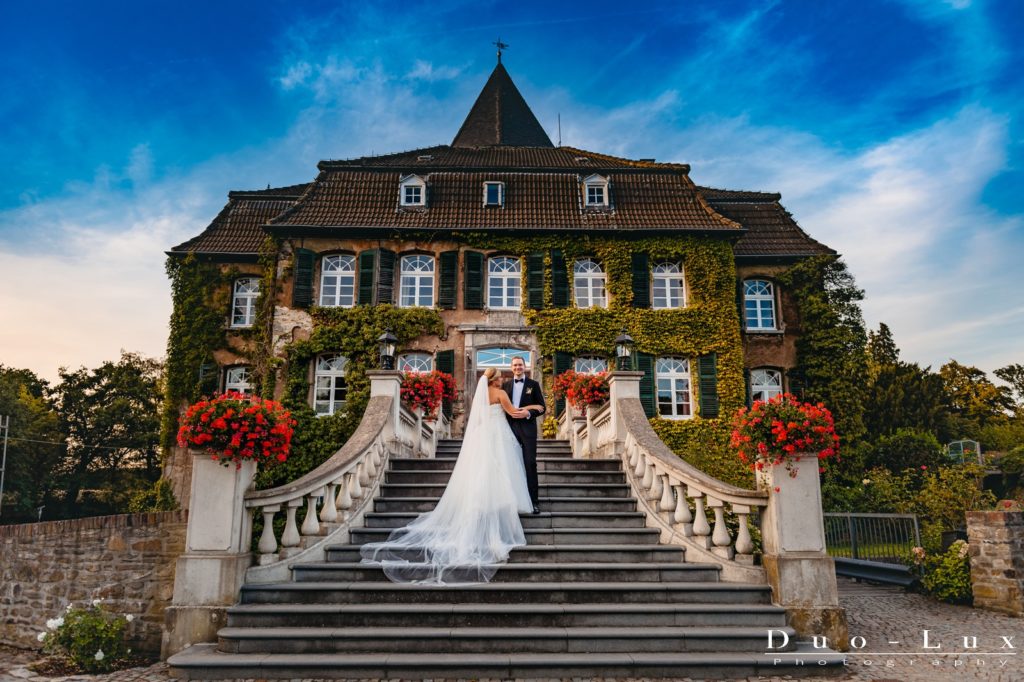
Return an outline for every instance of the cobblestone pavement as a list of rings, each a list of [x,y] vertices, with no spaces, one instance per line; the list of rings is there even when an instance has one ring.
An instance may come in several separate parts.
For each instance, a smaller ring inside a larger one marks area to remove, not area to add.
[[[963,606],[944,604],[916,594],[907,594],[901,588],[860,584],[840,578],[840,599],[847,611],[851,640],[855,648],[849,653],[847,667],[822,678],[835,682],[941,682],[945,680],[999,682],[1024,682],[1024,620]],[[51,678],[40,677],[25,667],[36,658],[35,653],[0,646],[0,682],[169,682],[172,678],[166,665],[161,663],[145,668],[135,668],[106,675]],[[787,675],[775,677],[764,676],[747,678],[735,682],[769,682],[798,679]],[[642,678],[607,678],[599,682],[636,682]],[[814,660],[807,660],[808,670],[814,668]],[[926,629],[929,649],[924,649]],[[536,680],[531,682],[557,682],[553,680]],[[690,678],[680,678],[680,682],[688,682]]]

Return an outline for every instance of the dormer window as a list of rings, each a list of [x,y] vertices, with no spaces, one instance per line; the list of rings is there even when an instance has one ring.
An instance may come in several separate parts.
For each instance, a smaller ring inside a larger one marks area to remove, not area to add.
[[[585,178],[583,182],[584,190],[584,206],[588,208],[603,208],[609,206],[609,184],[607,178],[596,174]]]
[[[400,206],[417,207],[426,207],[426,184],[423,178],[417,175],[409,175],[402,178],[400,185]]]
[[[483,198],[485,206],[495,206],[499,207],[503,206],[504,200],[504,183],[500,182],[485,182],[484,187]]]

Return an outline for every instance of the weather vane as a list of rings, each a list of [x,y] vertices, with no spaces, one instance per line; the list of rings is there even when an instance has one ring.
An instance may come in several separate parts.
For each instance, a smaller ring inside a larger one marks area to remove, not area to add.
[[[496,42],[491,43],[497,47],[497,60],[500,65],[501,63],[501,58],[503,50],[508,48],[510,45],[503,43],[499,37]]]

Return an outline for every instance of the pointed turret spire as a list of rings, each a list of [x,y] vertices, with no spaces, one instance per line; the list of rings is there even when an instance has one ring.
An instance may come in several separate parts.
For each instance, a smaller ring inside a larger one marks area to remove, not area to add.
[[[500,145],[515,146],[553,147],[552,142],[525,101],[498,57],[499,61],[482,90],[452,143],[452,147],[479,147]]]

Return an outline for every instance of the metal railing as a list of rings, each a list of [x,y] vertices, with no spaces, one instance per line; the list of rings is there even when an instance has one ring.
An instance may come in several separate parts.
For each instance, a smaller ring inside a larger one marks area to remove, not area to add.
[[[913,547],[920,546],[920,534],[916,514],[841,513],[824,513],[824,522],[828,553],[835,558],[846,558],[890,564],[903,564],[903,558],[909,556]]]

